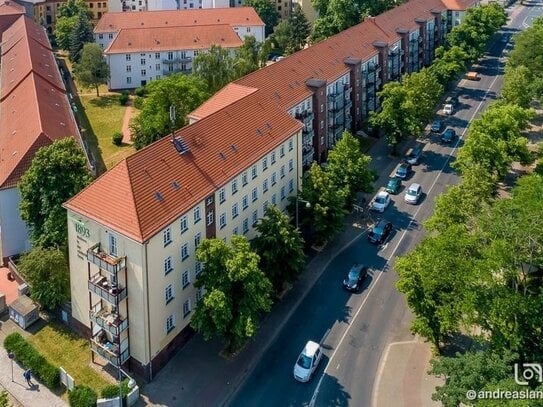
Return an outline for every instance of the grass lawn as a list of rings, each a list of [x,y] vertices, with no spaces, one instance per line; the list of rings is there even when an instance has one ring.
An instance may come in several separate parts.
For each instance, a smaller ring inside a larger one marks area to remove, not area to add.
[[[116,381],[109,382],[101,374],[90,367],[91,359],[91,352],[88,340],[80,337],[59,323],[51,321],[36,333],[27,338],[48,361],[54,365],[63,367],[74,379],[76,385],[86,385],[94,389],[99,395],[103,387]]]
[[[114,133],[122,130],[123,117],[126,110],[126,106],[121,106],[118,101],[119,94],[99,96],[79,96],[80,103],[78,107],[80,110],[81,123],[87,140],[93,153],[99,162],[101,156],[103,164],[108,169],[136,150],[133,147],[128,145],[117,146],[112,143],[112,137]]]

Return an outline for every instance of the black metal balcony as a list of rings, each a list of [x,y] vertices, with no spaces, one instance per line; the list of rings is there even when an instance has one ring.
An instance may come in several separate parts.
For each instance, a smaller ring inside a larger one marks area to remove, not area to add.
[[[121,352],[119,344],[115,342],[109,341],[105,331],[101,329],[90,339],[91,345],[91,350],[98,354],[112,364],[117,367],[125,363],[129,359],[130,355],[128,347]]]
[[[100,303],[98,303],[89,311],[90,319],[99,326],[113,335],[118,336],[128,328],[128,319],[122,319],[118,313],[110,311],[102,307]]]
[[[126,268],[126,259],[123,257],[118,257],[108,254],[101,249],[101,244],[97,243],[89,248],[87,251],[87,260],[97,266],[101,269],[113,274],[117,274],[118,273]]]
[[[116,305],[127,297],[127,290],[125,287],[117,286],[113,284],[104,276],[98,273],[90,278],[88,282],[88,289],[106,301],[111,304]]]

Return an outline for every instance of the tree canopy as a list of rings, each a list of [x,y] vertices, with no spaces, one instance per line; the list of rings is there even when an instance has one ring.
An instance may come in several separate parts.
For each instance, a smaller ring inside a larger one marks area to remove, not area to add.
[[[265,34],[266,36],[270,35],[273,31],[273,27],[277,26],[280,16],[276,10],[275,3],[270,0],[245,0],[244,5],[248,7],[253,7],[259,16],[265,24]]]
[[[73,137],[66,137],[38,150],[29,169],[23,174],[18,185],[21,196],[19,207],[22,218],[30,229],[30,239],[33,246],[46,248],[55,247],[65,247],[67,242],[67,214],[62,204],[81,190],[90,183],[91,179],[87,171],[87,164],[85,156]]]
[[[213,44],[209,51],[202,52],[195,57],[193,61],[193,75],[201,80],[206,86],[207,93],[211,95],[216,92],[235,79],[235,61],[228,50],[217,45]]]
[[[69,55],[70,59],[74,62],[79,62],[80,60],[82,51],[85,43],[93,42],[94,39],[93,34],[93,28],[87,13],[85,12],[79,12],[76,17],[77,19],[70,34],[69,39]]]
[[[110,74],[109,67],[104,58],[101,47],[94,43],[86,43],[82,50],[80,62],[75,64],[74,69],[74,74],[78,81],[85,87],[92,87],[96,89],[97,96],[99,96],[99,88],[100,84],[107,84]]]

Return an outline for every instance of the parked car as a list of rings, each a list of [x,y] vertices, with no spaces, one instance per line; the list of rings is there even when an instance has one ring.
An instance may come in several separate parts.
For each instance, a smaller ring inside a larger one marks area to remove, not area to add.
[[[404,198],[405,202],[409,203],[410,204],[417,204],[422,194],[422,190],[421,185],[417,183],[412,183],[406,191]]]
[[[371,209],[379,212],[383,212],[387,208],[391,201],[389,193],[385,191],[380,191],[375,197],[372,202]]]
[[[446,99],[445,104],[451,104],[453,107],[454,108],[458,105],[459,101],[457,96],[450,96]]]
[[[418,165],[422,156],[422,153],[424,148],[424,144],[417,144],[417,145],[409,149],[404,159],[404,161],[412,165]]]
[[[449,104],[445,104],[443,109],[443,113],[447,115],[452,115],[454,110],[454,108],[452,104],[448,103]]]
[[[381,220],[374,224],[374,225],[370,230],[368,234],[368,240],[372,243],[380,244],[384,243],[390,234],[392,230],[392,223],[385,220]]]
[[[402,162],[396,171],[395,176],[403,180],[407,178],[408,178],[411,173],[412,169],[411,164],[407,163],[403,163]]]
[[[430,128],[431,133],[441,133],[443,129],[443,122],[440,120],[435,120],[431,125],[431,130]]]
[[[343,281],[343,285],[346,290],[354,292],[359,291],[364,280],[367,275],[367,267],[359,264],[354,264],[350,269],[346,277]]]
[[[397,194],[399,191],[401,187],[401,179],[400,179],[396,177],[391,177],[389,180],[387,185],[385,189],[388,193],[393,194]]]
[[[441,137],[441,141],[444,143],[450,143],[455,140],[456,134],[455,130],[451,128],[447,128],[443,133]]]
[[[319,363],[322,357],[322,350],[320,344],[312,341],[308,341],[305,346],[298,358],[294,366],[293,373],[295,379],[301,382],[308,382],[311,378]]]
[[[472,71],[471,72],[467,72],[466,77],[469,80],[478,81],[480,78],[478,72]]]

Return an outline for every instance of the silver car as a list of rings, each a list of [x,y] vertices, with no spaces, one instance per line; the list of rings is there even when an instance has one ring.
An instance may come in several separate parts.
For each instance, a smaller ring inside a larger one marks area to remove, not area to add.
[[[405,202],[409,203],[410,204],[417,204],[422,194],[422,190],[421,185],[417,183],[412,183],[406,191],[404,198]]]

